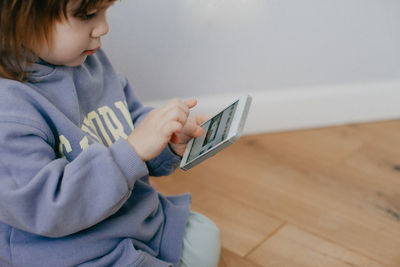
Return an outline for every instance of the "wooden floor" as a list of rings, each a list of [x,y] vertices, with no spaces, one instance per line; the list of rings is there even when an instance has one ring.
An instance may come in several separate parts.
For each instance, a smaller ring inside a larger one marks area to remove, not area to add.
[[[192,209],[208,216],[219,226],[221,233],[222,252],[219,267],[285,266],[400,266],[400,120],[384,122],[250,136],[243,137],[235,144],[187,172],[177,171],[174,175],[160,179],[152,178],[159,190],[167,195],[191,191],[193,199]]]

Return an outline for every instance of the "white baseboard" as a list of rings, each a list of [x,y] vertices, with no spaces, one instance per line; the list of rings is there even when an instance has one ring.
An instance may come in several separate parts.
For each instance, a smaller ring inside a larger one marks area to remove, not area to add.
[[[253,97],[253,101],[246,124],[244,134],[252,134],[320,127],[346,124],[395,119],[400,119],[400,81],[389,82],[358,84],[350,84],[338,86],[333,86],[298,88],[248,92]],[[198,97],[198,106],[192,111],[196,114],[214,114],[241,94],[227,94],[223,95]],[[162,105],[166,100],[152,102],[144,103],[156,107]]]

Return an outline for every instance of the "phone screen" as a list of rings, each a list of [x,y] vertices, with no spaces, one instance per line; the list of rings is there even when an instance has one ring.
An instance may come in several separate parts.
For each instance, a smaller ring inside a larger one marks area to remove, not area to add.
[[[201,126],[204,130],[203,135],[199,137],[194,139],[187,161],[189,162],[211,149],[227,138],[232,121],[234,115],[239,101],[237,101],[222,111],[206,122]]]

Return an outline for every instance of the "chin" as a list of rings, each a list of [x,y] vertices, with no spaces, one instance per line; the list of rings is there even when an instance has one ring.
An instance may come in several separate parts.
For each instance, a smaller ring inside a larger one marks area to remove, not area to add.
[[[69,61],[68,63],[62,64],[62,65],[70,67],[76,67],[82,65],[86,60],[87,56],[83,56],[85,57],[82,57],[78,59],[73,61]]]

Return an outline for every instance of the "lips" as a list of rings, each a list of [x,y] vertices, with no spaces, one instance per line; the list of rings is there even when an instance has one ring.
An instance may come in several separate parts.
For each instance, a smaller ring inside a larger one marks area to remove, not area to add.
[[[86,50],[82,53],[85,55],[92,55],[101,47],[97,47],[97,48],[90,50]]]

